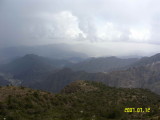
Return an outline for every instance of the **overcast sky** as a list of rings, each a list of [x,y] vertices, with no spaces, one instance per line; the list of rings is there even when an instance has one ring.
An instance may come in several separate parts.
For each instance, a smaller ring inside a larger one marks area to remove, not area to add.
[[[160,13],[159,0],[0,0],[0,47],[16,46],[23,45],[38,45],[60,43],[72,44],[77,51],[87,52],[86,53],[92,56],[125,55],[146,55],[155,53],[160,52]]]

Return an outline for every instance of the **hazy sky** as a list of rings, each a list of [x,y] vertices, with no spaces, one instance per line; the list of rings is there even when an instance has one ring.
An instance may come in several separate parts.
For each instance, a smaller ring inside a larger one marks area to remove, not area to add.
[[[160,6],[159,8],[160,0],[0,0],[0,47],[14,46],[25,45],[38,45],[60,43],[73,44],[75,49],[79,51],[85,52],[93,56],[110,55],[144,55],[160,52]]]

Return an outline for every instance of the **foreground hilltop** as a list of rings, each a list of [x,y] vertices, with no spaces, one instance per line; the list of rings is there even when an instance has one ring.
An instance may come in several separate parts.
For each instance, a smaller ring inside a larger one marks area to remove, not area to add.
[[[160,96],[153,93],[147,90],[142,89],[138,89],[118,88],[108,87],[101,83],[84,81],[76,81],[67,86],[58,94],[54,94],[47,92],[21,87],[12,87],[14,86],[2,87],[0,89],[0,119],[13,120],[79,120],[77,119],[85,120],[89,120],[94,119],[92,120],[121,119],[119,120],[126,119],[144,119],[146,120],[157,119],[160,113],[159,109],[160,103]],[[150,112],[134,113],[128,113],[124,112],[124,108],[150,108]]]

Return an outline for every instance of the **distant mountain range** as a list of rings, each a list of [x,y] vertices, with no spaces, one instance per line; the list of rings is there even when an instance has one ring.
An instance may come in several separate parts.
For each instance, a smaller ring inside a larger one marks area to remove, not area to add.
[[[28,54],[24,56],[16,59],[9,63],[4,65],[1,65],[1,66],[0,70],[6,72],[12,73],[14,74],[18,74],[28,71],[48,71],[56,69],[62,68],[67,65],[71,64],[72,63],[66,60],[51,59],[49,58],[43,57],[33,54]]]
[[[0,72],[8,74],[11,74],[13,79],[17,79],[22,81],[22,85],[32,84],[36,81],[40,81],[44,79],[50,74],[59,69],[62,68],[67,65],[71,64],[72,63],[66,60],[61,60],[51,59],[39,56],[32,54],[28,54],[23,57],[19,58],[18,58],[7,64],[1,66],[0,68]]]
[[[159,94],[160,92],[160,62],[159,64],[160,58],[160,53],[153,56],[139,59],[120,59],[115,57],[99,58],[94,58],[78,63],[74,64],[69,61],[65,60],[56,60],[46,58],[31,54],[28,54],[9,63],[0,67],[0,72],[7,74],[11,74],[11,77],[9,81],[17,81],[21,81],[19,85],[21,85],[37,89],[40,89],[53,92],[59,92],[63,88],[70,83],[74,81],[79,80],[97,81],[102,82],[110,86],[130,88],[147,88]],[[3,76],[4,79],[8,78]],[[69,68],[64,68],[67,66]],[[87,71],[92,73],[85,72]],[[16,83],[18,82],[11,82]]]
[[[154,63],[160,61],[160,53],[156,54],[150,57],[144,57],[134,63],[135,64],[130,65],[130,67],[140,66],[144,66],[145,65]]]
[[[79,71],[75,72],[73,70],[69,69],[63,69],[56,72],[50,75],[43,81],[39,83],[35,84],[30,87],[34,88],[43,89],[48,91],[57,92],[61,90],[64,86],[74,81],[78,80],[82,80],[97,81],[102,82],[110,86],[120,87],[131,88],[147,88],[159,94],[160,94],[160,78],[159,80],[160,74],[160,62],[159,64],[160,59],[157,59],[159,58],[159,54],[156,54],[156,55],[149,57],[143,62],[146,63],[142,65],[137,62],[139,61],[140,63],[145,59],[143,58],[135,62],[135,67],[131,67],[134,65],[127,66],[129,67],[125,70],[118,70],[106,73],[99,73],[101,72],[95,73],[88,73],[83,71]],[[154,58],[156,58],[153,62],[150,61]],[[145,61],[149,61],[150,62],[145,62]]]
[[[125,59],[114,57],[108,57],[92,58],[88,59],[78,63],[74,64],[71,66],[69,67],[72,69],[76,71],[83,71],[96,73],[97,72],[108,72],[120,70],[124,70],[127,69],[131,67],[142,66],[149,64],[151,64],[155,62],[160,61],[160,53],[155,55],[154,55],[150,57],[144,57],[140,59],[136,58],[131,58]]]
[[[93,73],[98,72],[109,72],[111,71],[124,69],[128,67],[130,65],[136,62],[137,61],[139,60],[136,58],[121,59],[116,57],[101,57],[99,58],[91,58],[86,60],[73,65],[69,68],[71,68],[76,71],[80,71],[93,72]]]
[[[18,58],[27,54],[35,54],[41,56],[47,57],[48,58],[57,59],[61,59],[70,60],[74,62],[78,62],[82,60],[87,58],[88,56],[86,54],[74,51],[72,48],[72,46],[65,44],[53,44],[51,45],[32,46],[19,46],[15,47],[1,48],[0,51],[0,64],[5,64],[13,60],[13,59]]]

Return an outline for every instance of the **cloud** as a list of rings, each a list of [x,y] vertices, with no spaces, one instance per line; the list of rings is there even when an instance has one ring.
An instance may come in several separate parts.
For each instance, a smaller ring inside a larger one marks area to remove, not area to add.
[[[40,19],[44,19],[45,22],[47,22],[42,25],[46,27],[46,30],[48,34],[46,37],[55,38],[59,37],[62,38],[67,38],[71,39],[75,38],[79,36],[79,34],[82,34],[83,36],[83,33],[79,28],[78,18],[75,16],[69,11],[62,11],[60,12],[52,14],[54,13],[43,13],[39,15]]]
[[[13,0],[0,0],[0,47],[23,45],[53,44],[54,43],[79,44],[85,44],[89,46],[93,46],[93,50],[97,46],[99,47],[104,45],[110,49],[107,43],[117,44],[122,47],[127,44],[131,47],[131,43],[133,49],[127,48],[130,52],[135,50],[134,44],[144,45],[148,44],[152,46],[152,44],[160,44],[159,40],[160,36],[159,34],[160,30],[159,19],[160,11],[159,4],[160,2],[157,0],[93,0],[57,0]],[[114,51],[115,47],[112,47],[112,51]],[[127,43],[125,44],[120,44],[122,43]],[[152,51],[155,49],[151,49]],[[144,51],[145,49],[141,50]]]

